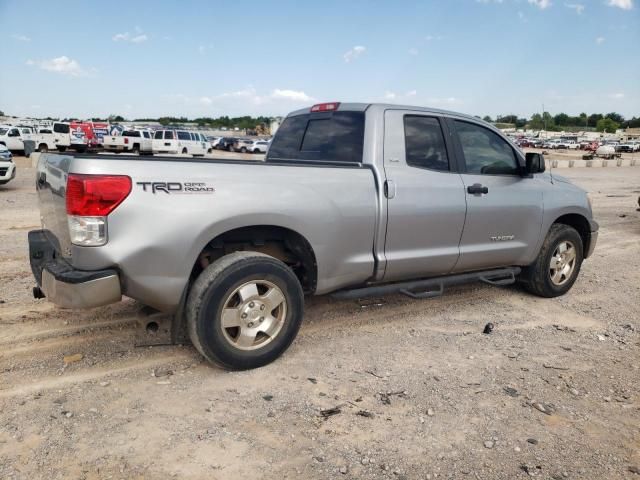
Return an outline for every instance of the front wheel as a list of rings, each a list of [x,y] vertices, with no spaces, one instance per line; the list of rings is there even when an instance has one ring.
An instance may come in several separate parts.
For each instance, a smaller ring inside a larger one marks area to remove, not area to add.
[[[581,237],[573,227],[562,224],[553,224],[534,263],[523,270],[520,279],[527,290],[536,295],[549,298],[563,295],[569,291],[575,282],[579,273],[583,259],[583,245]]]
[[[240,370],[255,368],[268,364],[280,356],[289,346],[297,334],[303,318],[304,300],[302,288],[293,271],[282,262],[270,256],[255,252],[235,252],[220,258],[205,269],[195,281],[188,296],[186,308],[187,329],[192,342],[198,351],[209,361],[227,369]]]

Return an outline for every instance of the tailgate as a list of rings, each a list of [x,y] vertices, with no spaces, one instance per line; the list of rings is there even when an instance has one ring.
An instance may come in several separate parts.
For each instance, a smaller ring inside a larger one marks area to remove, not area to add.
[[[65,155],[53,154],[42,154],[39,160],[36,175],[36,183],[42,228],[50,241],[58,253],[67,259],[71,257],[71,245],[67,221],[66,204],[66,192],[67,176],[73,157]]]

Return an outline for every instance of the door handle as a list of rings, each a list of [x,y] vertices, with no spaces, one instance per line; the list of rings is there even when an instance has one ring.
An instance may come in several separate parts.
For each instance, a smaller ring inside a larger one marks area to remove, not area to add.
[[[396,189],[395,182],[392,180],[386,180],[384,184],[384,193],[387,199],[392,199],[395,197]]]
[[[467,192],[470,194],[488,194],[488,187],[484,186],[480,184],[477,183],[467,187]]]

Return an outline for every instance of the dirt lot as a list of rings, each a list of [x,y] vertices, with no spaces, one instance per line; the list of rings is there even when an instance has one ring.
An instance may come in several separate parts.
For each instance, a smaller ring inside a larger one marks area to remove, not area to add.
[[[133,337],[139,305],[132,301],[90,311],[64,311],[31,297],[33,282],[28,263],[26,232],[39,226],[32,169],[21,168],[15,181],[0,189],[0,478],[124,478],[264,478],[511,479],[524,477],[587,479],[640,478],[631,470],[640,467],[640,212],[636,211],[640,182],[640,167],[596,169],[570,169],[559,171],[592,192],[601,232],[595,255],[585,263],[578,282],[566,297],[550,300],[537,299],[515,287],[503,288],[475,285],[451,289],[441,298],[423,301],[394,296],[357,302],[315,298],[308,300],[305,323],[290,350],[277,362],[253,372],[228,373],[207,365],[191,346],[134,347]],[[339,406],[339,413],[324,418],[320,411]],[[487,321],[496,325],[491,335],[481,333]],[[64,357],[74,355],[78,361],[65,365]]]

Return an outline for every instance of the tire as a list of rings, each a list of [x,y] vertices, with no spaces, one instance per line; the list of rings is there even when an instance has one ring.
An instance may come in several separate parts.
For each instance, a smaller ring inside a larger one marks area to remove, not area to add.
[[[304,300],[302,288],[293,271],[282,262],[270,256],[255,252],[235,252],[220,258],[205,269],[195,281],[189,293],[186,305],[186,319],[189,336],[196,349],[209,361],[223,368],[231,370],[244,370],[263,366],[275,360],[288,348],[298,333],[303,318]],[[229,312],[227,324],[232,326],[223,328],[222,313],[224,309]],[[271,304],[266,300],[268,294],[273,296]],[[259,333],[261,329],[274,334]],[[248,287],[243,295],[238,292]],[[275,308],[269,309],[281,299]],[[240,335],[241,330],[249,335]],[[250,285],[256,285],[255,291]]]
[[[188,152],[187,148],[183,148],[181,153],[184,154],[188,154]]]
[[[38,150],[41,153],[47,153],[48,151],[48,147],[45,143],[39,145]]]
[[[132,149],[132,153],[135,154],[140,155],[140,146],[138,144],[134,144],[133,148]]]
[[[241,147],[240,152],[241,153],[247,153],[247,149],[245,147]]]
[[[557,297],[563,295],[569,291],[578,277],[583,259],[583,245],[581,237],[573,227],[562,224],[553,224],[550,229],[539,253],[534,263],[524,269],[519,279],[530,293],[547,298]],[[563,262],[560,267],[553,269],[552,258],[559,258],[564,252]],[[558,276],[558,272],[563,272],[562,265],[571,267],[567,273]],[[566,254],[573,249],[574,263],[564,260],[571,257],[571,254]],[[562,252],[562,245],[572,247]]]

